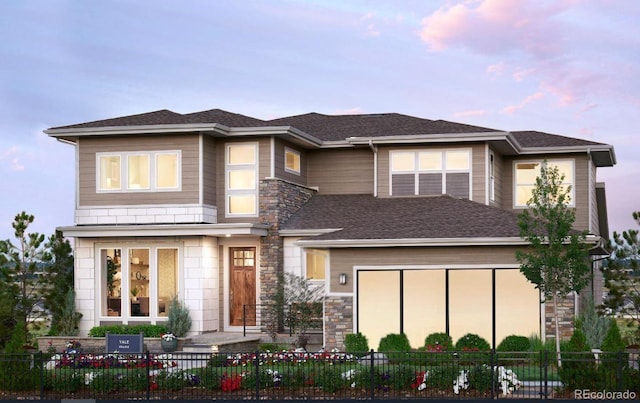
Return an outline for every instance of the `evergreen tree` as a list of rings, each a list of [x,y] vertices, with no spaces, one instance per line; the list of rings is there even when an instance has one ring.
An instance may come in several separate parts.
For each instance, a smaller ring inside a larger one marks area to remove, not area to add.
[[[611,243],[612,255],[608,260],[606,266],[602,269],[605,281],[605,286],[608,290],[608,295],[603,305],[606,311],[612,312],[626,318],[627,325],[636,329],[636,337],[640,339],[640,234],[638,230],[630,229],[621,233],[614,232]],[[640,212],[633,212],[633,218],[640,226]]]
[[[561,366],[559,320],[557,307],[559,299],[571,292],[578,292],[586,286],[590,278],[590,266],[588,262],[588,248],[585,242],[586,234],[575,231],[572,227],[575,221],[575,211],[569,207],[571,188],[563,185],[564,177],[555,166],[547,165],[546,161],[541,166],[540,174],[536,179],[536,183],[526,209],[518,217],[520,236],[529,242],[529,248],[516,252],[516,258],[521,265],[520,269],[527,279],[540,289],[545,300],[553,300],[553,313],[555,320],[555,334],[558,365]]]
[[[68,322],[79,315],[75,313],[75,306],[71,300],[71,307],[68,298],[69,292],[73,297],[74,279],[74,274],[72,248],[68,241],[63,238],[61,232],[58,231],[50,237],[46,245],[47,251],[44,257],[46,264],[44,274],[48,287],[43,289],[44,305],[51,315],[51,324],[50,335],[75,335],[67,333],[75,327]],[[68,311],[73,308],[73,312]],[[61,321],[66,321],[62,325]]]

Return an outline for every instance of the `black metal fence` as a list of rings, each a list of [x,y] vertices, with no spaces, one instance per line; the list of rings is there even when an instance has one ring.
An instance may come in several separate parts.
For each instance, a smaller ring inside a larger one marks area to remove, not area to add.
[[[50,354],[45,353],[0,355],[0,399],[56,400],[61,399],[131,399],[146,400],[169,399],[192,400],[212,399],[221,400],[270,399],[424,399],[428,398],[467,399],[521,398],[544,399],[581,398],[640,399],[640,379],[637,356],[626,353],[602,353],[596,356],[591,353],[562,353],[562,367],[558,367],[554,353],[439,352],[371,353],[349,354],[338,352],[303,353],[289,352],[220,353],[216,354],[188,353],[128,355]]]

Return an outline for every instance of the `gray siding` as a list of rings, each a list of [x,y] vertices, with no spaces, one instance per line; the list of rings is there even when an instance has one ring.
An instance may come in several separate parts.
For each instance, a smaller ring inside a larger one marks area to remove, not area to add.
[[[184,134],[184,135],[133,136],[99,137],[81,137],[78,142],[79,188],[79,206],[151,205],[156,204],[194,204],[199,202],[199,135]],[[96,192],[96,153],[103,152],[158,151],[161,150],[181,150],[182,171],[181,182],[182,186],[181,191],[137,192],[102,193]]]
[[[503,190],[503,184],[504,180],[503,176],[505,171],[503,158],[501,154],[496,151],[493,152],[494,158],[494,200],[492,203],[490,199],[490,205],[501,208],[503,207],[503,202],[502,198]]]
[[[406,265],[441,265],[443,269],[455,265],[518,265],[515,256],[516,247],[490,247],[472,246],[470,247],[461,247],[381,248],[331,249],[330,254],[330,292],[353,292],[353,282],[352,278],[354,266],[383,266]],[[339,273],[346,273],[350,279],[344,287],[339,284]]]
[[[588,163],[589,168],[591,172],[591,179],[589,185],[589,200],[591,212],[590,219],[590,232],[594,234],[599,235],[600,234],[599,221],[598,210],[598,206],[596,192],[596,168],[594,163]]]
[[[290,144],[279,139],[275,139],[274,161],[275,177],[289,181],[303,186],[307,186],[307,159],[305,151],[299,147]],[[300,154],[300,173],[299,175],[285,171],[285,147],[286,147]]]
[[[217,158],[216,150],[217,146],[215,140],[209,136],[203,136],[203,200],[204,204],[212,205],[216,205],[217,186],[216,165],[216,156]]]
[[[308,187],[318,187],[320,194],[373,194],[374,159],[372,151],[368,148],[342,149],[328,149],[316,150],[307,152],[308,164]]]

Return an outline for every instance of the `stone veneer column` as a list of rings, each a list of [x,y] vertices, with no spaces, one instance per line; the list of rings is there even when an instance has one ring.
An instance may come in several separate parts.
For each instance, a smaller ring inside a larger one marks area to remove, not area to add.
[[[558,298],[558,310],[560,339],[563,340],[567,340],[572,336],[574,329],[575,311],[575,297],[573,293],[563,298]],[[555,338],[555,319],[553,309],[553,300],[549,300],[545,302],[545,339],[551,339]]]
[[[344,352],[344,342],[346,334],[353,333],[353,297],[349,296],[327,296],[324,301],[324,336],[325,348],[329,350],[335,348]]]
[[[288,218],[302,207],[316,192],[315,190],[289,182],[278,179],[265,179],[260,182],[260,223],[269,225],[268,234],[261,239],[260,258],[260,304],[269,303],[278,290],[278,277],[284,273],[284,254],[283,241],[279,234],[280,227]]]

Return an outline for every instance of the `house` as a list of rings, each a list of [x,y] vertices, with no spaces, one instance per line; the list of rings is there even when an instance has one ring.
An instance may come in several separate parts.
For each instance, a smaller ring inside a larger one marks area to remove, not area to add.
[[[178,294],[192,312],[192,333],[264,330],[266,323],[256,312],[273,300],[283,271],[299,275],[325,289],[323,334],[326,347],[342,347],[345,334],[360,331],[367,335],[373,348],[384,334],[406,332],[413,346],[420,346],[429,333],[446,331],[455,339],[471,331],[495,343],[510,334],[546,336],[553,327],[548,303],[540,303],[539,292],[520,274],[514,251],[527,246],[519,236],[516,216],[525,206],[542,163],[557,165],[571,189],[571,204],[576,213],[576,229],[588,231],[593,250],[594,281],[587,291],[602,296],[597,267],[598,247],[608,232],[604,185],[596,181],[598,168],[616,164],[612,145],[534,131],[510,132],[439,120],[431,120],[393,113],[334,116],[312,113],[267,121],[215,109],[186,115],[165,110],[52,128],[44,133],[76,147],[75,225],[61,227],[65,235],[75,239],[75,285],[77,310],[82,313],[81,332],[85,333],[93,326],[112,323],[161,323],[166,320],[168,300]],[[571,331],[572,319],[578,308],[578,295],[570,295],[560,303],[564,333]]]

